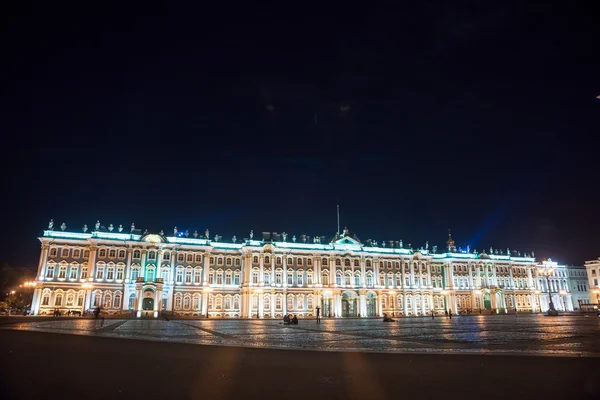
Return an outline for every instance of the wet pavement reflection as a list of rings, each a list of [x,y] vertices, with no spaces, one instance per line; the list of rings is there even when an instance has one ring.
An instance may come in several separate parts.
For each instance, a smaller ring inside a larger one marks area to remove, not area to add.
[[[232,320],[220,319],[198,320],[137,320],[117,319],[95,320],[85,319],[53,320],[33,318],[29,321],[5,326],[0,329],[49,332],[80,335],[87,335],[213,345],[328,351],[358,351],[396,353],[400,352],[502,354],[562,355],[600,357],[600,318],[577,315],[553,317],[538,315],[493,315],[489,316],[462,316],[451,319],[443,318],[403,318],[391,323],[384,323],[379,319],[343,319],[333,320],[323,319],[321,324],[316,324],[315,320],[302,320],[295,326],[284,325],[278,320]]]

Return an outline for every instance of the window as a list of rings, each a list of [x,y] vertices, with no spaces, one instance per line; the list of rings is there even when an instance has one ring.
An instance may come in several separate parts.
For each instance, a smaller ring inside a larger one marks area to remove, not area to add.
[[[227,285],[231,285],[232,283],[232,272],[228,270],[225,275],[225,284]],[[227,260],[230,261],[230,259]]]
[[[61,253],[61,257],[69,257],[70,250],[69,249],[65,247],[66,248],[62,248]]]
[[[328,261],[327,258],[322,258],[321,261],[322,266],[326,266],[328,265]]]
[[[149,251],[148,254],[148,259],[151,260],[155,260],[156,258],[156,252],[154,251]]]
[[[207,282],[211,285],[214,284],[214,272],[211,268],[211,270],[209,270],[209,282]]]
[[[132,293],[129,297],[128,305],[128,309],[131,310],[135,309],[134,308],[135,298],[135,294]]]
[[[133,281],[136,281],[139,275],[139,268],[135,266],[131,268],[131,278],[129,278]]]
[[[99,257],[106,257],[106,249],[100,249],[99,253]]]
[[[216,284],[218,285],[222,285],[223,283],[223,272],[222,270],[218,270],[217,273],[217,279]]]
[[[258,262],[258,256],[254,256],[253,258],[253,262],[254,264],[258,264],[259,260]]]
[[[312,258],[308,258],[307,260],[307,264],[308,266],[312,266]]]
[[[200,284],[201,282],[201,269],[199,268],[195,268],[194,271],[194,284]]]
[[[116,256],[116,250],[112,249],[109,252],[109,258],[115,258]]]
[[[275,281],[276,285],[281,285],[282,283],[282,270],[278,269],[276,272],[275,277]]]
[[[355,259],[353,264],[354,264],[355,267],[359,267],[359,260]]]
[[[56,257],[58,253],[57,248],[51,248],[50,251],[50,257]]]
[[[313,274],[312,272],[308,272],[307,275],[307,285],[311,286],[312,284],[313,286]]]
[[[88,259],[89,257],[89,252],[90,254],[89,250],[84,250],[83,257],[84,258]]]
[[[116,295],[115,293],[114,303],[114,307],[116,308],[120,308],[121,306],[121,295],[122,294],[118,293]]]
[[[112,296],[110,293],[106,293],[104,297],[104,307],[107,308],[111,308],[112,304]]]
[[[70,275],[69,279],[73,280],[77,279],[77,270],[78,270],[77,266],[71,266]]]
[[[371,261],[372,260],[366,260],[366,267],[370,267],[372,266]]]
[[[226,264],[227,266],[231,266],[232,264],[232,259],[228,257],[226,260]]]
[[[235,260],[235,264],[236,266],[240,266],[241,265],[241,261],[240,258],[236,258]]]
[[[355,274],[355,283],[354,281],[355,286],[360,286],[361,282],[360,284],[360,276],[359,274]]]
[[[293,272],[290,270],[287,275],[287,285],[291,286],[292,284],[293,286]]]
[[[58,280],[59,279],[65,279],[66,277],[66,272],[67,268],[66,265],[61,265],[59,268]]]
[[[110,266],[110,264],[108,268],[107,267],[107,272],[106,279],[109,280],[113,280],[114,278],[114,266]]]
[[[344,266],[348,267],[352,264],[350,264],[350,260],[349,259],[345,259],[344,262]]]
[[[44,294],[42,300],[42,305],[45,306],[49,305],[50,298],[50,294],[47,292],[45,293]]]
[[[302,266],[303,264],[303,258],[298,257],[297,260],[297,264],[298,266]]]
[[[104,265],[98,265],[97,268],[97,272],[96,279],[100,279],[98,280],[104,279]]]
[[[297,274],[297,286],[303,286],[303,273],[300,271],[298,271]]]
[[[223,257],[218,257],[217,260],[217,265],[223,265]]]
[[[170,282],[170,272],[168,268],[163,268],[161,271],[161,278],[162,278],[164,283]]]
[[[336,259],[335,261],[335,265],[337,266],[341,266],[341,261],[340,259]]]
[[[177,261],[182,262],[183,262],[185,258],[185,254],[183,253],[178,253],[177,257]]]
[[[277,257],[276,260],[276,265],[281,265],[282,263],[282,259],[281,257]]]
[[[327,271],[324,271],[322,274],[322,283],[324,286],[328,286],[330,284],[329,281],[329,275]]]
[[[341,273],[337,272],[339,273],[336,273],[336,285],[341,286],[342,282],[342,277]]]
[[[196,310],[200,309],[200,297],[196,295],[193,297],[192,308]]]
[[[282,299],[280,294],[277,294],[275,300],[275,306],[276,310],[281,310],[282,308]]]
[[[57,306],[62,306],[63,295],[60,293],[58,294],[57,294],[55,298],[55,302],[54,305]]]
[[[82,307],[84,303],[84,295],[80,294],[78,297],[77,301],[77,305],[78,307]]]
[[[140,259],[141,255],[141,254],[140,250],[136,250],[138,249],[134,250],[133,254],[133,258],[136,259]]]
[[[201,263],[202,261],[202,255],[200,254],[196,254],[195,257],[195,262],[197,263]]]
[[[373,287],[373,277],[371,273],[368,273],[367,276],[367,286],[369,287]]]
[[[252,283],[256,285],[259,283],[259,272],[257,270],[253,270],[252,275]]]
[[[164,253],[163,251],[163,260],[168,261],[171,259],[171,253],[169,251],[165,251]]]
[[[268,264],[266,265],[270,264],[270,258],[269,256],[265,256],[264,263],[264,264]]]
[[[50,278],[50,279],[54,278],[54,265],[48,265],[48,269],[46,271],[46,278]]]
[[[186,268],[185,273],[185,284],[191,284],[192,282],[192,269],[190,268]]]
[[[181,295],[179,294],[178,293],[175,297],[175,309],[181,309],[182,303]]]
[[[231,297],[229,296],[225,296],[224,303],[224,308],[227,310],[231,309]]]
[[[122,259],[125,258],[126,254],[125,250],[124,249],[120,249],[122,250],[119,250],[118,257]]]
[[[183,281],[183,270],[180,268],[178,268],[176,272],[176,282],[177,284],[181,284]]]
[[[192,262],[193,260],[193,254],[189,253],[188,253],[186,257],[186,261],[188,262]]]
[[[81,254],[81,250],[79,249],[74,249],[73,252],[73,258],[80,258]]]
[[[235,295],[234,298],[233,307],[235,310],[239,310],[240,306],[239,304],[240,300],[240,299],[239,295]]]
[[[350,273],[346,273],[345,276],[345,285],[347,286],[351,286],[352,282],[351,284],[351,275]]]
[[[287,265],[292,265],[293,263],[293,262],[292,258],[288,257],[287,260]]]
[[[86,267],[82,267],[81,272],[81,279],[87,279],[88,275],[88,268]]]
[[[117,272],[116,279],[119,280],[123,280],[124,272],[124,267],[123,265],[119,265],[117,268]]]
[[[235,285],[239,286],[240,284],[240,272],[238,271],[237,270],[234,274],[234,285]]]
[[[156,274],[156,270],[154,266],[149,266],[146,271],[145,277],[145,281],[150,282],[154,282],[155,280]]]
[[[189,310],[191,307],[191,298],[188,296],[187,295],[184,299],[183,303],[183,307],[185,310]]]

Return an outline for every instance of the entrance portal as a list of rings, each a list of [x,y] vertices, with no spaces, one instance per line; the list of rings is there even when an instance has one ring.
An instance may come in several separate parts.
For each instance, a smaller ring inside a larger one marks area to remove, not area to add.
[[[367,294],[366,301],[367,312],[367,316],[372,317],[377,315],[376,312],[376,303],[375,294],[371,292]]]
[[[342,296],[342,317],[356,317],[358,310],[357,297],[355,293],[349,292],[345,292]]]
[[[483,297],[484,301],[483,300],[484,306],[484,308],[488,310],[491,310],[491,304],[490,293],[488,292],[486,292]]]
[[[142,305],[142,309],[145,311],[150,311],[154,310],[154,299],[152,298],[144,298],[143,301]]]

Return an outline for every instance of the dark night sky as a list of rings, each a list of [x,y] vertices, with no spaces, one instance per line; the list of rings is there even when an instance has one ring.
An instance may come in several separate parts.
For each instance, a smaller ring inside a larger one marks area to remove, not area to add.
[[[0,262],[18,266],[36,265],[40,250],[36,237],[52,217],[58,227],[64,220],[71,231],[96,221],[170,232],[174,227],[247,238],[249,230],[331,235],[336,231],[336,200],[341,201],[341,222],[361,239],[400,240],[417,246],[444,243],[449,227],[459,246],[510,248],[574,264],[600,256],[599,165],[596,137],[600,120],[600,78],[598,13],[581,3],[565,2],[535,6],[509,2],[466,2],[420,1],[404,7],[314,7],[300,3],[287,3],[286,8],[177,9],[172,7],[92,10],[45,8],[44,2],[6,12],[2,26],[2,115],[3,211]]]

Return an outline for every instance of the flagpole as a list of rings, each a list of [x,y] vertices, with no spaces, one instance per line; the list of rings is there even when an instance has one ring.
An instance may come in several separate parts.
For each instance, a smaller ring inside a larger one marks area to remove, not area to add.
[[[340,222],[339,207],[339,203],[338,201],[337,208],[337,232],[338,236],[340,232]]]

